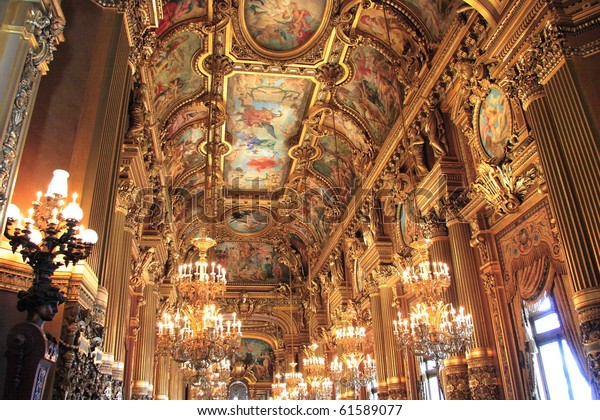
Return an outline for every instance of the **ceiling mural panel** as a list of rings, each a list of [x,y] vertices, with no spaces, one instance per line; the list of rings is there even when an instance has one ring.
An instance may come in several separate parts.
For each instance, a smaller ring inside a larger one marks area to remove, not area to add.
[[[198,151],[198,147],[204,139],[205,135],[203,129],[191,127],[185,130],[177,137],[172,142],[169,146],[166,155],[167,162],[166,165],[167,174],[173,181],[173,183],[177,183],[178,178],[185,172],[204,163],[205,159],[204,155]]]
[[[278,258],[273,246],[263,243],[239,242],[223,242],[215,246],[215,261],[227,270],[228,282],[233,284],[242,283],[258,284],[265,283],[278,283],[283,281],[287,281],[289,272],[287,267],[279,262]]]
[[[335,207],[338,202],[331,189],[324,186],[313,177],[309,177],[304,181],[303,192],[300,198],[302,203],[299,209],[294,211],[294,217],[311,231],[313,235],[304,235],[308,238],[313,237],[319,244],[323,243],[337,222],[330,214],[328,210]]]
[[[158,28],[156,30],[156,34],[159,36],[163,34],[176,25],[181,22],[206,16],[207,12],[207,4],[206,0],[174,0],[163,5],[163,17],[159,22]]]
[[[333,128],[335,132],[340,133],[345,136],[345,138],[349,140],[355,150],[364,153],[371,153],[373,148],[368,138],[364,128],[358,123],[356,119],[346,113],[336,112],[333,117],[328,119],[329,126]]]
[[[361,46],[353,50],[350,56],[350,64],[353,69],[353,78],[349,83],[339,88],[337,95],[339,103],[346,104],[357,113],[367,124],[376,143],[382,144],[401,112],[402,94],[402,85],[397,79],[394,64],[374,48],[367,46]]]
[[[320,145],[323,149],[323,156],[312,164],[315,170],[325,177],[334,188],[336,197],[346,205],[349,201],[351,196],[355,191],[357,179],[352,159],[352,151],[339,136],[328,135],[320,139]]]
[[[194,122],[200,121],[208,118],[208,110],[204,104],[200,103],[193,103],[181,109],[166,125],[167,127],[165,134],[166,139],[170,139],[183,127]]]
[[[262,52],[287,52],[299,49],[305,50],[318,36],[316,35],[323,22],[324,18],[331,6],[330,1],[314,0],[291,1],[287,0],[243,0],[243,6],[240,10],[242,25],[249,35],[251,43]]]
[[[269,212],[259,209],[237,209],[227,214],[225,220],[227,227],[235,233],[243,235],[250,235],[262,232],[269,226],[270,222]]]
[[[407,5],[423,23],[433,37],[437,39],[446,31],[458,7],[463,2],[459,0],[404,0]]]
[[[191,69],[192,57],[201,47],[201,39],[195,32],[187,31],[176,34],[166,41],[153,57],[153,64],[150,68],[154,110],[161,120],[166,116],[167,112],[183,99],[190,97],[203,89],[203,79]]]
[[[357,29],[377,39],[386,45],[390,46],[390,50],[395,52],[400,57],[419,51],[422,47],[417,44],[413,37],[414,28],[412,32],[403,21],[396,16],[395,12],[388,8],[384,9],[379,8],[375,9],[367,9],[362,13],[358,22]]]
[[[227,111],[228,117],[227,130],[232,136],[232,151],[225,159],[224,175],[230,190],[244,190],[267,191],[279,188],[283,185],[290,166],[290,159],[287,154],[293,138],[300,133],[302,116],[305,111],[313,89],[313,82],[308,79],[247,74],[236,74],[229,79]]]
[[[202,210],[202,195],[204,191],[205,175],[203,169],[189,173],[182,181],[182,185],[176,186],[174,185],[171,192],[172,198],[173,217],[174,221],[182,222],[191,220],[192,218],[203,214]]]

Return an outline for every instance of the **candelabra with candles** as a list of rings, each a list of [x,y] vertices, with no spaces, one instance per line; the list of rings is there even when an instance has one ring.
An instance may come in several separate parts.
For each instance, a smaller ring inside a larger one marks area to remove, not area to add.
[[[333,390],[331,380],[326,375],[326,365],[325,358],[316,355],[317,344],[314,343],[304,349],[306,356],[303,360],[303,367],[306,374],[306,378],[309,388],[309,394],[310,398],[318,400],[330,399],[332,390]]]
[[[193,245],[198,249],[199,257],[198,261],[194,264],[184,264],[179,266],[178,275],[176,282],[176,288],[180,298],[184,303],[194,307],[200,308],[220,295],[225,292],[227,282],[225,269],[213,261],[210,265],[207,261],[207,251],[216,244],[215,240],[206,236],[192,239]]]
[[[330,365],[330,370],[333,380],[338,386],[342,386],[346,388],[352,389],[355,399],[359,399],[360,395],[360,388],[372,384],[376,379],[376,367],[375,360],[371,358],[370,353],[365,356],[361,353],[345,353],[341,355],[341,360],[336,356]]]
[[[66,203],[65,199],[68,195],[68,171],[56,170],[45,195],[40,191],[28,212],[27,217],[23,217],[17,205],[11,204],[7,207],[4,235],[8,239],[13,253],[20,253],[25,263],[33,268],[34,278],[31,287],[26,291],[18,292],[17,310],[27,312],[27,321],[16,325],[10,330],[6,339],[8,344],[6,354],[8,360],[4,398],[9,399],[41,399],[47,375],[58,355],[58,347],[55,341],[48,339],[49,335],[43,332],[44,323],[53,319],[60,304],[65,301],[64,295],[52,282],[51,277],[60,266],[74,265],[88,257],[99,236],[92,229],[84,229],[80,222],[83,218],[83,212],[77,201],[77,194],[73,194],[71,202]]]
[[[64,199],[68,194],[67,180],[69,175],[65,170],[55,170],[53,178],[45,195],[40,191],[28,212],[28,217],[24,217],[16,205],[10,204],[7,209],[7,216],[4,234],[9,241],[13,252],[21,253],[23,260],[33,268],[34,274],[34,285],[50,284],[52,274],[62,265],[74,264],[87,258],[98,238],[96,232],[90,229],[85,229],[80,223],[83,217],[83,212],[77,201],[77,193],[73,194],[71,202],[65,203]]]
[[[430,264],[426,262],[419,265],[418,269],[411,268],[404,271],[403,284],[407,287],[408,291],[416,294],[418,301],[411,311],[408,318],[402,318],[402,314],[398,311],[398,320],[394,322],[394,332],[398,346],[402,349],[406,349],[427,360],[435,361],[437,366],[440,361],[471,346],[473,333],[473,325],[470,313],[466,314],[461,306],[458,312],[449,304],[443,302],[443,292],[450,284],[449,270],[446,264],[440,263]]]
[[[358,325],[358,315],[353,305],[349,306],[344,312],[340,313],[337,320],[332,329],[335,344],[340,350],[341,355],[340,358],[336,357],[330,364],[330,370],[333,380],[338,386],[342,386],[353,390],[355,398],[359,398],[360,387],[366,386],[375,380],[376,376],[375,362],[369,354],[365,355],[364,348],[364,344],[366,341],[366,331],[365,327]]]
[[[182,363],[187,362],[199,370],[206,363],[220,361],[225,358],[229,358],[236,349],[241,345],[242,331],[242,324],[234,312],[226,321],[215,305],[205,305],[201,315],[189,310],[185,313],[177,308],[174,316],[165,311],[157,324],[158,330],[158,349],[169,352],[175,360]]]

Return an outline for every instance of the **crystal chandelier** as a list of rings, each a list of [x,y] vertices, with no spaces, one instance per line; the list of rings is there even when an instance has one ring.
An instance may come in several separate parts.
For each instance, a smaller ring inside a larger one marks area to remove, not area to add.
[[[159,348],[170,353],[174,360],[181,363],[187,362],[196,369],[200,369],[205,363],[214,362],[230,357],[241,344],[242,332],[241,333],[242,324],[234,313],[226,321],[215,304],[206,305],[200,314],[188,309],[187,313],[177,308],[174,316],[166,310],[157,324],[158,330],[158,344]]]
[[[370,353],[365,356],[361,353],[345,353],[341,355],[341,360],[336,356],[330,365],[330,370],[333,380],[338,386],[342,386],[353,390],[355,400],[359,398],[360,387],[367,386],[376,380],[376,367],[375,360],[371,358]]]
[[[316,355],[316,351],[318,347],[317,343],[313,343],[304,350],[307,357],[303,358],[303,367],[306,374],[306,380],[309,387],[309,395],[311,399],[322,400],[330,399],[333,388],[333,382],[326,376],[326,365],[325,358]]]
[[[279,373],[275,375],[276,382],[271,385],[273,400],[302,400],[308,398],[308,384],[304,381],[302,373],[296,371],[296,362],[290,363],[291,370],[282,375]]]
[[[337,322],[333,325],[333,335],[336,345],[341,348],[343,353],[361,353],[366,339],[366,328],[355,324],[358,322],[356,310],[351,305],[343,312],[339,314]]]
[[[411,268],[404,271],[402,280],[408,291],[413,293],[417,296],[418,302],[411,310],[408,318],[402,318],[402,314],[398,311],[398,320],[394,322],[394,332],[398,346],[402,349],[407,349],[426,360],[432,360],[438,362],[471,346],[473,333],[473,326],[470,314],[465,314],[462,306],[457,313],[451,304],[444,303],[442,298],[444,290],[450,285],[449,267],[443,263],[420,263],[417,269]]]
[[[216,244],[216,241],[209,237],[205,236],[192,239],[193,245],[197,248],[199,255],[198,261],[194,264],[184,264],[179,266],[178,273],[175,284],[179,297],[184,303],[194,307],[202,307],[206,304],[225,292],[226,288],[226,270],[214,262],[209,265],[207,258],[207,251]]]
[[[366,340],[366,328],[359,324],[358,313],[352,304],[346,310],[340,313],[337,320],[332,329],[334,341],[340,352],[341,356],[334,359],[330,365],[330,371],[333,381],[336,385],[345,387],[352,390],[356,399],[359,399],[359,391],[362,386],[366,386],[376,379],[375,362],[368,353],[365,356],[364,347]]]

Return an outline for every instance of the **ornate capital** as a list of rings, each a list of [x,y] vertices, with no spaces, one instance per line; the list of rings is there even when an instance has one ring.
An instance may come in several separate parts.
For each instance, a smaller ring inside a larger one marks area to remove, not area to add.
[[[516,67],[516,73],[508,76],[516,76],[517,89],[516,90],[525,110],[528,108],[532,101],[544,95],[543,83],[563,61],[565,56],[564,36],[555,25],[548,23],[544,29],[539,33],[532,36],[530,40],[531,47],[520,57]]]
[[[433,239],[437,237],[444,237],[448,236],[448,230],[446,224],[446,219],[445,212],[437,210],[433,208],[421,219],[419,224],[420,232],[423,238],[428,239]]]

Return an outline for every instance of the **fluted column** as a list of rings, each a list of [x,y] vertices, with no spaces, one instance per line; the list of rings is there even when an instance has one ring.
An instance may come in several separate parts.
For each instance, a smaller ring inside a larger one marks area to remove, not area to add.
[[[445,303],[450,304],[455,308],[458,307],[457,284],[452,256],[452,252],[445,217],[432,210],[427,216],[422,225],[430,242],[429,249],[429,259],[430,263],[439,262],[447,264],[451,281],[449,287],[444,291],[443,296]],[[453,356],[443,362],[445,367],[443,378],[438,378],[443,382],[443,386],[445,390],[445,397],[447,400],[462,399],[471,399],[470,391],[468,385],[468,373],[467,360],[462,353],[459,355]]]
[[[382,307],[381,298],[378,285],[373,285],[370,290],[370,298],[374,345],[374,355],[376,366],[378,393],[381,399],[387,399],[388,394],[387,373],[386,360],[388,357],[385,346],[385,343],[382,318]]]
[[[600,189],[598,183],[600,168],[598,130],[590,113],[596,111],[580,93],[586,89],[580,85],[574,62],[579,59],[579,69],[589,65],[583,57],[574,58],[565,53],[565,40],[563,34],[554,26],[548,25],[543,31],[532,38],[532,48],[522,55],[517,66],[519,73],[518,95],[522,102],[527,120],[531,125],[545,176],[551,205],[555,216],[565,255],[574,294],[573,300],[580,320],[582,337],[596,394],[600,393],[600,277]],[[533,62],[543,63],[533,68],[528,67]]]
[[[140,312],[140,325],[134,361],[132,395],[132,399],[152,399],[154,379],[154,362],[156,334],[156,326],[158,298],[156,289],[153,283],[149,283],[143,290],[143,304]]]
[[[125,209],[119,208],[115,212],[107,250],[107,258],[112,264],[105,264],[105,269],[102,275],[102,279],[109,295],[106,319],[105,342],[104,349],[106,353],[112,354],[116,363],[125,363],[125,339],[127,330],[129,309],[128,286],[131,256],[131,246],[134,232],[125,228]]]
[[[401,359],[401,354],[396,345],[394,334],[394,327],[393,323],[397,318],[396,311],[394,307],[394,296],[392,288],[387,283],[380,287],[383,336],[386,370],[387,375],[388,399],[399,400],[408,398],[407,384]]]
[[[170,359],[170,363],[169,370],[170,368],[169,383],[169,400],[181,400],[185,399],[185,387],[183,379],[183,375],[180,363],[173,361],[175,360]]]
[[[170,358],[166,355],[159,355],[156,362],[156,374],[154,380],[154,399],[159,400],[168,400],[169,398],[170,365]]]
[[[495,371],[494,360],[488,356],[492,352],[491,348],[493,344],[490,339],[486,319],[486,312],[483,299],[484,294],[482,288],[479,272],[473,249],[470,245],[471,235],[469,224],[460,222],[457,218],[450,216],[448,223],[448,228],[454,272],[454,282],[456,286],[458,301],[473,318],[474,332],[473,338],[475,345],[470,353],[483,356],[481,360],[474,357],[468,358],[469,370],[469,382],[471,390],[471,398],[476,400],[481,399],[498,399],[499,395],[497,375]],[[482,370],[480,364],[485,364],[485,386],[480,375]],[[478,368],[471,369],[471,364],[478,364]],[[489,378],[489,368],[494,373]]]

